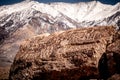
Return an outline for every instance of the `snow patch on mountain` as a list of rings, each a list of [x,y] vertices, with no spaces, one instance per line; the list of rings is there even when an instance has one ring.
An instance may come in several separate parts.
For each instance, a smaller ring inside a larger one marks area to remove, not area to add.
[[[18,50],[21,43],[18,43],[21,41],[22,43],[22,40],[30,38],[34,36],[35,35],[44,34],[42,33],[47,33],[49,34],[54,32],[66,30],[76,28],[86,27],[101,26],[106,26],[113,25],[117,27],[119,30],[120,24],[120,3],[119,3],[115,5],[109,5],[103,4],[97,1],[77,3],[72,4],[70,3],[51,3],[47,4],[41,3],[34,1],[23,1],[23,2],[12,5],[2,6],[0,6],[0,61],[6,62],[8,61],[12,62],[14,58],[14,57]]]
[[[118,26],[120,18],[120,14],[118,14],[120,11],[120,3],[116,4],[117,5],[112,5],[102,4],[101,2],[97,1],[87,2],[73,3],[62,3],[64,2],[56,3],[48,3],[50,4],[41,3],[34,1],[29,1],[31,2],[25,1],[23,1],[23,2],[12,5],[5,6],[1,6],[0,9],[0,25],[1,27],[5,27],[6,30],[8,30],[8,32],[12,30],[14,31],[14,27],[16,29],[24,25],[32,22],[32,24],[33,28],[36,24],[39,27],[44,28],[46,25],[48,29],[51,29],[51,26],[56,26],[60,27],[64,29],[83,27],[92,26],[112,25],[116,25]],[[58,30],[57,28],[54,30]]]

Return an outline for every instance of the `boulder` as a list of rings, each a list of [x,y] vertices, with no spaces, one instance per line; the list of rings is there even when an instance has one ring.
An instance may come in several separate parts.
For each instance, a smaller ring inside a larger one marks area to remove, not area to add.
[[[32,38],[28,40],[20,46],[20,48],[15,58],[10,70],[9,79],[12,80],[76,80],[95,79],[100,79],[98,78],[106,79],[116,73],[118,74],[120,72],[119,67],[120,57],[119,52],[120,54],[120,32],[118,31],[113,27],[101,26],[103,27],[80,28],[82,29],[73,29],[66,31],[62,32],[54,33],[50,35],[42,35]]]

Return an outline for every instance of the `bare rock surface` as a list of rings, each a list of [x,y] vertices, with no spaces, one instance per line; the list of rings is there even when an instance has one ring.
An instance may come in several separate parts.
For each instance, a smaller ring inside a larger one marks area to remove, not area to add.
[[[113,76],[108,79],[109,80],[120,80],[120,74],[114,74]]]
[[[80,29],[74,29],[63,32],[56,33],[49,35],[41,35],[28,40],[20,46],[20,49],[17,54],[11,67],[10,72],[9,79],[12,80],[76,80],[95,79],[100,78],[104,79],[108,79],[108,78],[116,73],[119,74],[120,72],[120,64],[119,66],[120,60],[120,32],[115,29],[115,28],[111,26],[112,27],[101,26],[103,27],[82,28]]]
[[[9,80],[8,77],[9,77],[9,73],[10,67],[8,66],[6,67],[0,67],[0,80]]]
[[[19,50],[19,46],[24,43],[25,39],[27,39],[40,34],[47,33],[53,33],[57,31],[62,31],[70,29],[74,29],[83,27],[104,26],[108,26],[115,25],[118,30],[120,26],[120,17],[119,19],[120,13],[120,5],[119,1],[116,5],[110,5],[104,4],[98,1],[84,2],[86,3],[83,2],[71,4],[72,3],[64,3],[60,2],[56,3],[51,3],[45,4],[47,3],[40,3],[36,1],[22,1],[24,2],[14,4],[12,5],[8,5],[0,6],[0,67],[4,70],[3,68],[10,67],[13,62],[14,58],[16,54]]]

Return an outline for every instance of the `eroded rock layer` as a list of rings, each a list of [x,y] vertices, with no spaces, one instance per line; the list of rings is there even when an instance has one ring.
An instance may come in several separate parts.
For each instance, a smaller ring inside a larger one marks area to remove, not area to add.
[[[26,41],[20,48],[20,49],[17,54],[11,67],[9,78],[11,80],[37,80],[74,80],[100,78],[106,79],[113,75],[117,73],[118,75],[120,72],[120,64],[119,66],[120,60],[120,32],[115,29],[115,28],[111,26],[112,27],[101,26],[103,27],[81,28],[83,29],[73,29],[63,32],[55,33],[50,35],[46,35],[48,34],[38,36]]]

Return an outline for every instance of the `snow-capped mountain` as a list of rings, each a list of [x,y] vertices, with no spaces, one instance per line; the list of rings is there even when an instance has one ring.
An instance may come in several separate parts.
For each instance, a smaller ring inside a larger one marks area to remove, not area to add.
[[[102,25],[114,25],[119,26],[120,18],[120,3],[119,3],[115,5],[109,5],[103,4],[99,2],[93,1],[94,2],[90,2],[74,3],[75,4],[67,3],[51,3],[47,4],[41,3],[35,1],[25,2],[26,1],[17,4],[5,6],[1,6],[0,9],[0,27],[4,27],[6,31],[16,30],[18,27],[22,27],[23,25],[28,24],[32,25],[34,28],[34,26],[40,29],[45,29],[43,28],[47,27],[47,31],[42,31],[39,33],[47,32],[51,32],[50,28],[51,29],[58,30],[62,28],[66,29],[73,28],[82,27]],[[56,24],[58,26],[60,26],[55,28]]]
[[[33,36],[44,33],[51,33],[56,31],[67,30],[73,28],[87,27],[98,26],[104,26],[113,25],[117,27],[117,28],[120,27],[120,3],[118,3],[115,5],[111,5],[103,4],[97,1],[88,2],[74,3],[48,3],[48,4],[36,2],[37,1],[33,1],[27,2],[29,1],[26,1],[12,5],[8,5],[0,6],[0,64],[1,66],[2,62],[8,59],[8,63],[10,60],[10,62],[14,60],[13,59],[19,48],[19,46],[22,42],[25,39],[30,38]]]

